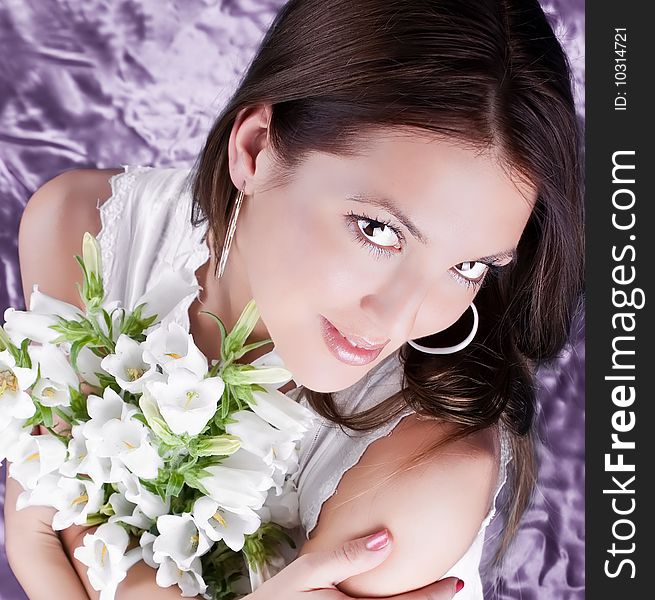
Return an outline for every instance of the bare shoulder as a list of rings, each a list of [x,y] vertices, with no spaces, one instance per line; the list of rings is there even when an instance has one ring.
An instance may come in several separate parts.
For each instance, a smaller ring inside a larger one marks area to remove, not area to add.
[[[81,283],[81,271],[73,256],[81,254],[82,241],[85,230],[97,236],[101,226],[98,207],[111,196],[110,177],[123,171],[122,167],[110,169],[77,169],[66,171],[49,180],[38,188],[28,200],[20,221],[18,240],[19,259],[24,296],[27,306],[34,282],[39,284],[40,291],[79,306],[79,299],[75,282]]]
[[[443,446],[434,457],[413,468],[394,474],[409,457],[422,452],[450,431],[450,424],[422,420],[413,414],[404,417],[389,435],[378,439],[369,445],[357,464],[343,475],[334,495],[323,504],[317,525],[299,553],[334,549],[347,540],[373,533],[386,526],[391,531],[394,547],[389,557],[377,568],[342,582],[338,588],[343,592],[356,597],[399,594],[422,587],[441,578],[464,554],[473,541],[490,507],[498,475],[499,451],[495,432],[489,428]]]

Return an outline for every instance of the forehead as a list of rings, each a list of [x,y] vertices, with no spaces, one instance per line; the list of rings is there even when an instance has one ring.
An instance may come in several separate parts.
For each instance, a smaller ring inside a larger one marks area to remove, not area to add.
[[[536,189],[515,171],[511,170],[494,150],[484,150],[453,140],[424,133],[386,131],[367,135],[363,138],[356,155],[344,157],[325,155],[320,156],[331,163],[324,171],[327,176],[324,183],[344,199],[357,193],[388,199],[397,204],[425,235],[431,245],[440,249],[449,248],[456,252],[479,252],[478,257],[513,247],[518,241],[536,200]]]

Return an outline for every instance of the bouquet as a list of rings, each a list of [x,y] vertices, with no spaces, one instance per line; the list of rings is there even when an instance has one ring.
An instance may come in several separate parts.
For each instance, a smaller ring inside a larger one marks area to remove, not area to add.
[[[252,299],[244,309],[233,330],[228,333],[221,319],[211,313],[222,335],[220,360],[208,361],[195,345],[191,334],[174,321],[164,326],[161,319],[194,289],[171,268],[130,310],[105,298],[99,243],[88,231],[83,240],[82,257],[75,256],[83,272],[83,285],[77,287],[85,310],[43,294],[35,283],[27,312],[8,308],[0,332],[0,460],[11,460],[9,473],[24,489],[17,501],[17,509],[35,505],[55,507],[52,528],[59,531],[74,525],[99,525],[73,553],[87,567],[90,584],[101,593],[101,600],[112,600],[128,569],[141,559],[157,570],[156,581],[162,587],[178,585],[183,595],[230,600],[255,590],[268,564],[280,561],[279,544],[296,545],[285,530],[298,525],[298,498],[293,475],[297,472],[299,441],[313,423],[313,414],[277,389],[293,377],[284,367],[236,363],[245,353],[271,341],[244,344],[260,316]],[[32,435],[34,426],[44,433]]]

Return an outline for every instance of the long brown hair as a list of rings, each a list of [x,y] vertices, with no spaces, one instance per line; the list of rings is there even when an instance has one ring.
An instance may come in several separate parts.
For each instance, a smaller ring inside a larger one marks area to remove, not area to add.
[[[208,221],[219,256],[236,192],[228,173],[228,139],[237,114],[244,108],[266,104],[273,107],[269,127],[271,149],[279,167],[279,181],[290,178],[308,151],[357,155],[364,131],[381,128],[410,127],[425,133],[453,138],[477,148],[498,151],[508,168],[538,189],[537,203],[522,236],[514,266],[485,282],[475,299],[481,322],[475,342],[454,355],[426,355],[405,344],[399,354],[404,368],[403,391],[362,413],[341,415],[331,395],[304,389],[313,408],[322,416],[343,427],[359,430],[377,428],[408,404],[420,415],[453,423],[452,433],[410,463],[432,456],[436,448],[480,430],[502,423],[511,434],[510,499],[504,511],[506,526],[492,563],[498,567],[533,493],[536,476],[534,441],[535,369],[538,363],[555,359],[568,340],[573,317],[581,305],[584,265],[581,126],[575,115],[569,62],[537,0],[291,0],[280,9],[230,101],[215,121],[192,173],[193,225]],[[467,323],[459,323],[420,342],[438,347],[455,343],[466,335]]]

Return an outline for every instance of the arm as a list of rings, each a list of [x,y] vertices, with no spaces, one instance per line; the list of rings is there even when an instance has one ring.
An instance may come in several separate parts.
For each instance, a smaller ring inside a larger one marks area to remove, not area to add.
[[[497,476],[498,461],[490,431],[479,432],[443,447],[442,453],[426,463],[386,480],[408,456],[423,449],[446,431],[447,424],[418,420],[415,415],[409,415],[400,422],[389,436],[383,437],[370,444],[357,464],[343,475],[335,493],[323,504],[318,523],[298,554],[334,549],[347,540],[387,526],[394,540],[394,546],[389,557],[376,568],[346,580],[337,586],[342,592],[355,597],[399,594],[422,587],[441,578],[463,555],[474,539],[489,508]]]
[[[86,230],[97,236],[101,225],[97,205],[98,200],[105,201],[110,195],[109,177],[123,169],[108,170],[76,170],[63,173],[41,186],[31,197],[21,217],[18,240],[20,266],[25,302],[28,307],[33,284],[38,282],[40,291],[81,307],[81,303],[75,283],[82,283],[81,271],[73,256],[81,253],[82,236]],[[82,544],[83,536],[92,528],[74,527],[57,534],[51,529],[51,521],[54,510],[46,507],[29,507],[16,512],[16,499],[23,489],[15,480],[8,478],[5,505],[6,550],[11,567],[29,597],[33,599],[49,599],[55,596],[72,600],[98,599],[99,595],[91,586],[86,575],[86,567],[71,556],[75,548]],[[132,568],[119,588],[118,597],[126,600],[151,594],[158,598],[181,598],[178,588],[159,588],[155,581],[155,571],[142,562]]]

